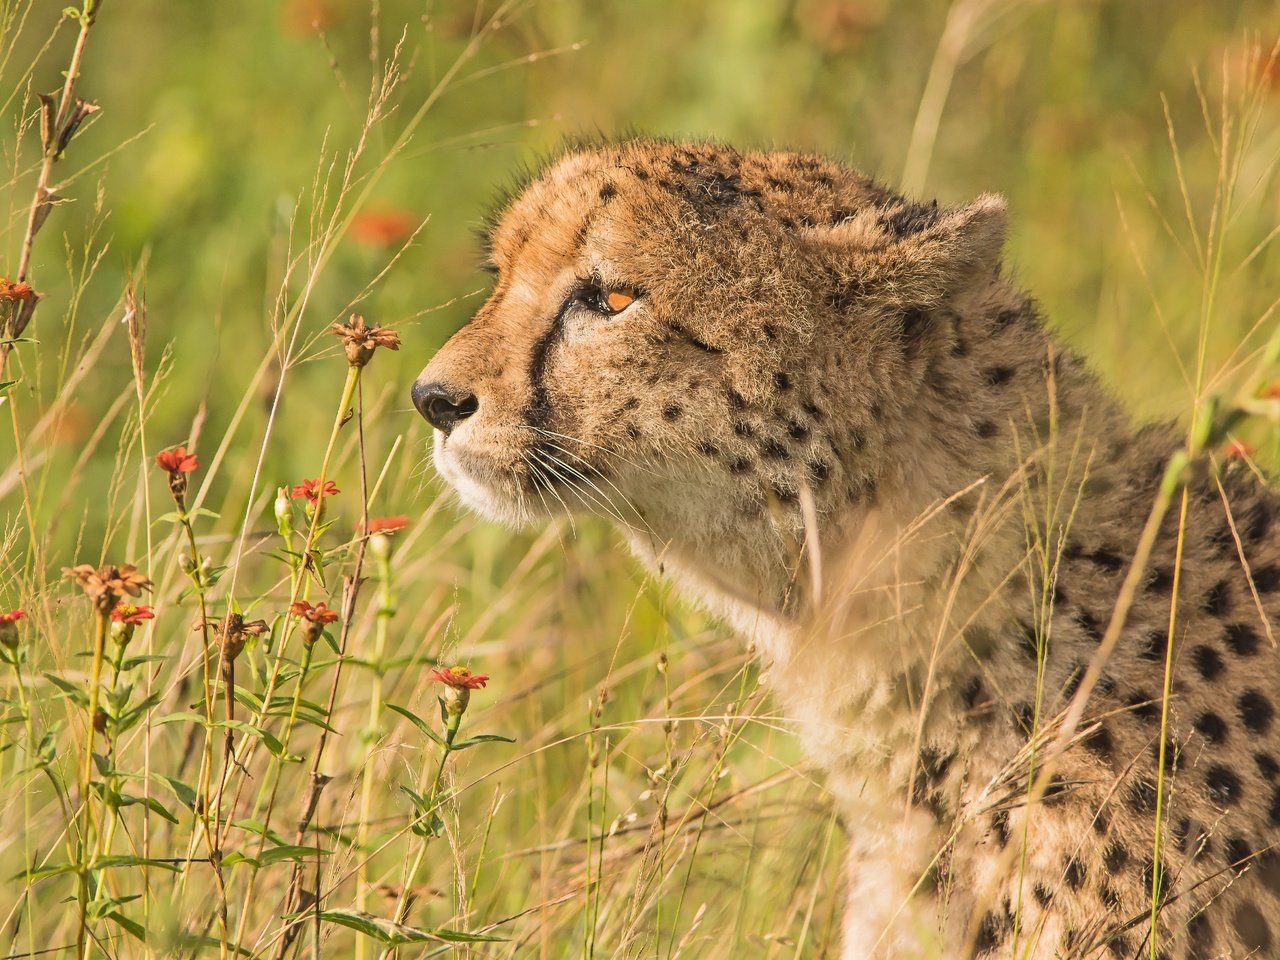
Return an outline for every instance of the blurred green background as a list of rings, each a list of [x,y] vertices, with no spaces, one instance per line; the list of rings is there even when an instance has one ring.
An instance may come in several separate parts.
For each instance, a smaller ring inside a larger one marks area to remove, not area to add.
[[[366,374],[369,457],[375,477],[388,463],[372,512],[423,516],[400,548],[392,655],[454,648],[496,678],[467,721],[519,737],[517,752],[469,753],[453,845],[476,885],[460,907],[448,857],[430,865],[415,923],[485,923],[520,915],[501,930],[553,957],[590,953],[593,929],[602,955],[678,955],[734,957],[831,955],[838,925],[838,832],[821,790],[774,719],[738,642],[643,579],[598,520],[514,535],[462,517],[434,478],[425,455],[429,432],[407,402],[412,377],[484,298],[475,229],[520,168],[538,165],[566,135],[634,132],[813,150],[850,162],[911,193],[957,204],[989,190],[1010,198],[1009,267],[1042,301],[1051,322],[1143,417],[1188,415],[1199,333],[1214,393],[1258,389],[1251,354],[1275,331],[1280,255],[1268,240],[1280,219],[1280,74],[1261,65],[1280,31],[1274,0],[1043,0],[551,0],[411,2],[367,0],[106,0],[88,47],[79,92],[101,104],[54,172],[64,198],[37,239],[30,280],[47,295],[14,362],[16,416],[0,416],[0,605],[41,606],[53,627],[34,668],[79,668],[80,637],[57,566],[107,556],[144,562],[158,582],[157,643],[189,652],[190,601],[179,603],[171,537],[147,556],[142,489],[158,514],[168,494],[143,455],[198,433],[207,504],[224,516],[203,529],[202,547],[221,564],[231,556],[247,510],[250,534],[268,533],[275,486],[316,474],[345,368],[331,338],[309,339],[354,308],[402,333],[400,352],[380,351]],[[0,143],[8,175],[0,275],[13,276],[40,152],[32,92],[56,88],[77,30],[54,1],[4,5],[0,83],[7,120]],[[373,79],[399,44],[400,81],[354,175],[379,181],[319,276],[300,320],[306,360],[288,369],[256,488],[253,477],[281,371],[274,359],[258,377],[282,303],[293,307],[304,286],[309,217],[328,218],[344,162],[360,136]],[[421,766],[421,737],[383,719],[387,757],[369,767],[357,736],[368,706],[368,674],[351,672],[338,699],[332,787],[321,820],[348,824],[360,776],[376,768],[386,824],[408,822],[399,785]],[[127,275],[142,265],[148,304],[147,371],[158,383],[140,440],[120,298]],[[700,798],[742,796],[656,859],[639,847],[665,789],[673,811],[696,808]],[[279,576],[252,535],[236,598],[266,616],[281,602]],[[591,826],[634,828],[609,847],[603,887],[580,840]],[[420,666],[389,671],[388,701],[431,704]],[[1241,431],[1273,465],[1278,432],[1259,417]],[[333,473],[348,498],[358,489],[349,432]],[[387,151],[423,104],[431,103],[406,148],[382,169]],[[408,848],[392,844],[377,862],[390,883]],[[14,466],[15,436],[23,438],[29,500]],[[28,511],[40,536],[40,566],[27,550]],[[737,733],[723,726],[730,711],[758,717]],[[590,732],[610,721],[621,725],[609,747]],[[352,636],[358,652],[371,641],[367,615]],[[335,505],[348,532],[356,510],[349,499]],[[175,655],[163,683],[192,667]],[[666,727],[669,714],[705,719]],[[57,836],[56,818],[30,832]]]

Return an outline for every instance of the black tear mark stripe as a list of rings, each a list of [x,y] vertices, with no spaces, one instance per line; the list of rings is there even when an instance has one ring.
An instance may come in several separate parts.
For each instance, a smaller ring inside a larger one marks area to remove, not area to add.
[[[723,350],[706,343],[691,333],[681,324],[675,321],[673,321],[668,324],[670,330],[675,334],[680,337],[692,346],[707,353],[714,354],[722,354]]]
[[[563,338],[565,316],[576,300],[576,287],[564,300],[547,330],[540,335],[533,345],[529,360],[530,400],[524,414],[525,423],[536,429],[545,429],[550,422],[552,412],[549,393],[545,383],[545,375],[549,354],[554,344]]]

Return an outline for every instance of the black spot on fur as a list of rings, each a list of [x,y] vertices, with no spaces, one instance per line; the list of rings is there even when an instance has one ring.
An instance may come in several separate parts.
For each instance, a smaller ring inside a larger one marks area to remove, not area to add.
[[[1204,680],[1211,681],[1221,674],[1224,668],[1224,663],[1220,654],[1214,649],[1206,645],[1201,645],[1192,649],[1191,654],[1192,661],[1197,671]]]
[[[1224,845],[1224,855],[1227,865],[1241,867],[1245,866],[1252,856],[1253,852],[1250,846],[1242,837],[1228,837]]]
[[[1246,902],[1237,906],[1232,919],[1236,934],[1245,947],[1249,956],[1268,956],[1272,942],[1272,935],[1267,919],[1254,904]]]
[[[780,391],[785,391],[790,389],[792,385],[791,378],[784,372],[780,371],[773,374],[773,382],[776,389]]]
[[[1151,631],[1141,638],[1141,645],[1137,655],[1141,659],[1156,662],[1164,662],[1168,651],[1168,635],[1166,630]]]
[[[938,201],[934,200],[927,204],[915,203],[906,203],[890,213],[882,215],[878,220],[879,225],[897,238],[907,237],[921,232],[935,225],[939,218]]]
[[[1250,732],[1259,735],[1267,733],[1271,726],[1275,712],[1274,708],[1271,702],[1264,694],[1257,690],[1249,690],[1239,696],[1237,704],[1242,721]]]
[[[817,460],[811,460],[806,463],[806,467],[811,478],[817,483],[822,483],[826,481],[830,474],[830,464],[825,461]]]
[[[1268,810],[1269,818],[1272,824],[1280,826],[1280,789],[1276,789],[1273,793],[1270,802]]]
[[[1209,589],[1203,600],[1201,607],[1204,612],[1212,616],[1221,617],[1230,613],[1231,606],[1229,584],[1225,581],[1219,581]]]
[[[670,330],[690,345],[704,352],[717,355],[723,353],[721,349],[708,344],[691,333],[682,325],[682,324],[673,321],[668,324]]]
[[[1235,655],[1243,657],[1255,655],[1260,644],[1260,639],[1256,631],[1251,625],[1244,623],[1234,623],[1226,626],[1224,638],[1228,646]]]
[[[617,187],[611,182],[607,182],[599,189],[599,199],[606,204],[612,200],[617,194]]]
[[[1280,764],[1271,754],[1264,752],[1259,752],[1254,754],[1254,759],[1260,774],[1266,779],[1273,782],[1280,778]]]
[[[1248,543],[1261,544],[1266,538],[1277,510],[1260,498],[1252,503],[1245,511],[1235,513],[1234,518],[1243,540]]]
[[[682,406],[674,403],[665,405],[662,411],[662,419],[672,422],[680,418],[683,412]]]
[[[1087,872],[1085,867],[1078,858],[1072,857],[1067,860],[1064,871],[1064,878],[1069,887],[1073,890],[1080,890],[1084,884],[1087,877]]]
[[[1226,723],[1218,714],[1211,712],[1206,712],[1195,719],[1193,726],[1198,733],[1211,743],[1218,744],[1224,743],[1228,735],[1228,728]]]
[[[1118,841],[1113,839],[1107,845],[1103,853],[1103,864],[1108,874],[1116,874],[1124,868],[1129,858],[1128,850]]]
[[[1015,368],[1003,365],[998,365],[983,370],[983,378],[987,386],[997,386],[1002,385],[1010,381],[1015,375]]]
[[[1033,704],[1025,701],[1021,701],[1011,706],[1011,714],[1014,724],[1028,735],[1032,732],[1035,716]]]
[[[1114,552],[1103,547],[1085,556],[1092,563],[1111,573],[1119,572],[1125,565],[1125,560]]]
[[[1155,782],[1145,777],[1138,777],[1131,782],[1128,790],[1130,807],[1137,812],[1144,815],[1149,815],[1155,812],[1157,801],[1157,790]]]
[[[1280,590],[1280,565],[1274,564],[1259,568],[1253,568],[1251,572],[1254,585],[1259,593],[1268,594]]]
[[[909,308],[903,312],[900,318],[902,333],[906,340],[916,340],[921,336],[930,319],[928,312],[920,308]]]
[[[1222,806],[1233,805],[1239,801],[1243,791],[1241,781],[1232,769],[1223,764],[1215,764],[1209,768],[1205,775],[1205,782],[1210,800]]]
[[[799,441],[803,441],[807,439],[809,435],[809,430],[808,426],[801,422],[796,420],[788,421],[787,428],[787,434],[794,440]]]
[[[1102,639],[1103,633],[1096,617],[1088,611],[1082,608],[1074,614],[1074,620],[1086,638],[1096,643]]]
[[[762,448],[765,455],[772,459],[782,460],[789,459],[790,454],[784,443],[774,438],[767,438],[762,444]]]
[[[973,710],[981,701],[985,701],[985,689],[981,677],[976,675],[970,679],[961,692],[961,702],[966,710]]]
[[[726,391],[727,398],[730,405],[731,409],[738,410],[745,408],[746,404],[745,400],[739,392],[731,388]]]
[[[1189,951],[1189,960],[1210,960],[1213,950],[1213,937],[1211,921],[1207,913],[1200,913],[1190,919],[1187,925]]]
[[[1112,735],[1106,726],[1100,726],[1085,737],[1082,742],[1084,748],[1101,760],[1109,760],[1112,756],[1114,747]]]
[[[989,439],[995,436],[998,432],[998,426],[994,421],[988,420],[981,420],[975,426],[975,433],[981,439]]]
[[[804,400],[801,405],[804,410],[809,416],[815,420],[821,420],[824,416],[823,411],[810,400]]]
[[[1136,692],[1126,697],[1125,702],[1133,716],[1148,721],[1159,721],[1161,712],[1159,703],[1151,694],[1144,692]]]
[[[705,455],[715,457],[719,452],[719,447],[713,442],[709,440],[703,440],[698,443],[698,450]]]
[[[728,467],[731,473],[738,474],[742,474],[747,472],[752,468],[752,463],[748,458],[740,457],[735,457],[729,462]]]
[[[1048,907],[1052,899],[1052,894],[1049,888],[1045,885],[1041,883],[1036,883],[1033,887],[1032,892],[1033,896],[1037,903],[1042,909]]]
[[[734,426],[734,430],[737,435],[746,438],[752,438],[755,434],[755,429],[748,421],[735,421]]]
[[[842,313],[848,312],[858,304],[865,294],[865,289],[861,281],[854,279],[838,280],[826,294],[825,301],[828,306]]]
[[[1010,837],[1009,828],[1009,816],[1007,810],[998,810],[990,816],[990,831],[1000,849],[1007,847]]]

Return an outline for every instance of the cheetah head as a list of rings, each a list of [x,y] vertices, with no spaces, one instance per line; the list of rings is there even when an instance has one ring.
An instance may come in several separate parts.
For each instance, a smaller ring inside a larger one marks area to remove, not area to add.
[[[820,513],[875,496],[894,419],[903,417],[913,385],[922,375],[922,342],[936,336],[921,319],[996,268],[1003,233],[1004,203],[989,196],[956,211],[907,202],[853,170],[816,157],[790,153],[741,153],[722,146],[641,141],[568,152],[501,209],[487,240],[494,290],[476,314],[431,360],[412,387],[415,406],[435,428],[434,463],[468,507],[513,526],[566,511],[587,510],[669,539],[694,526],[712,536],[731,536],[741,525],[796,514],[807,490]]]

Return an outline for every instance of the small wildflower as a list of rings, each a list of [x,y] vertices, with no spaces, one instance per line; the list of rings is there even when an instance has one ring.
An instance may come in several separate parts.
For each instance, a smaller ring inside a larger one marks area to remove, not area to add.
[[[0,278],[0,300],[15,302],[34,302],[39,296],[35,290],[28,282],[13,282],[5,278]]]
[[[25,611],[17,608],[4,613],[0,613],[0,644],[10,649],[16,649],[19,642],[19,633],[16,622],[26,616]]]
[[[372,247],[388,247],[406,239],[412,235],[418,223],[417,218],[409,211],[394,209],[361,212],[352,220],[349,230],[351,237],[358,242]]]
[[[369,535],[382,534],[392,534],[404,529],[409,524],[408,517],[401,515],[387,517],[371,518],[366,528]]]
[[[341,493],[333,480],[326,480],[322,487],[318,479],[305,479],[302,483],[292,487],[292,498],[296,499],[305,497],[313,507],[318,502],[321,496],[328,497]]]
[[[401,338],[393,331],[375,324],[369,326],[362,315],[353,313],[347,323],[332,323],[329,331],[343,341],[349,366],[362,367],[366,365],[378,347],[385,347],[392,350],[398,350]]]
[[[1252,446],[1243,440],[1236,439],[1232,439],[1220,448],[1220,454],[1227,459],[1241,459],[1246,460],[1252,458],[1256,452]]]
[[[112,622],[111,629],[112,637],[122,646],[126,645],[131,641],[137,625],[146,620],[154,619],[155,614],[151,606],[141,605],[136,605],[126,602],[119,602],[112,609],[110,615]]]
[[[140,596],[143,589],[150,589],[152,582],[132,564],[109,564],[96,568],[89,564],[82,564],[71,568],[63,568],[63,574],[73,578],[87,596],[91,598],[100,612],[109,614],[124,594],[134,597]]]
[[[187,481],[186,474],[198,468],[198,461],[196,455],[188,452],[184,445],[159,452],[155,457],[157,465],[168,473],[170,489],[176,500],[181,504],[187,488]]]
[[[430,671],[429,679],[442,683],[445,687],[444,700],[447,712],[457,718],[467,709],[472,689],[484,688],[490,675],[474,674],[467,667],[456,665],[448,668],[437,668]]]
[[[1264,387],[1259,396],[1266,399],[1280,399],[1280,379]]]
[[[290,608],[290,614],[301,620],[302,640],[308,645],[314,644],[322,634],[324,626],[339,620],[339,612],[329,609],[323,601],[314,605],[306,601],[300,600],[293,603]]]
[[[274,514],[277,524],[278,531],[282,537],[289,537],[293,531],[293,509],[289,489],[285,487],[280,487],[274,503]]]

